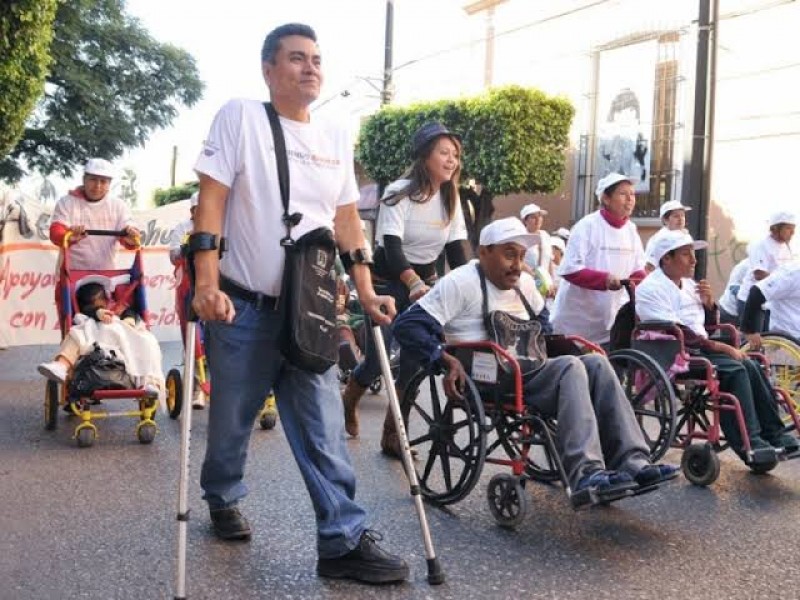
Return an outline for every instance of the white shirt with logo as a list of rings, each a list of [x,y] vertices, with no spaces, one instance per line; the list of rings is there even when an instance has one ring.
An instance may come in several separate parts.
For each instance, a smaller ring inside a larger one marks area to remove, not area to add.
[[[108,194],[101,200],[94,202],[68,194],[58,200],[52,215],[52,222],[68,226],[83,225],[88,229],[115,231],[120,231],[134,223],[129,206],[121,200]],[[119,238],[111,236],[95,236],[89,235],[69,247],[70,268],[81,270],[106,270],[119,268],[116,262]]]
[[[636,225],[629,220],[620,228],[612,227],[597,210],[583,218],[573,227],[564,257],[557,273],[563,277],[586,268],[610,273],[620,279],[627,278],[631,274],[644,268],[644,253]],[[562,279],[551,313],[551,322],[556,333],[581,336],[595,343],[609,342],[611,327],[618,311],[629,300],[625,289],[614,291],[601,291],[582,288]]]
[[[755,284],[760,289],[767,301],[770,311],[770,330],[786,333],[800,340],[800,263],[795,262],[780,267],[769,276]]]
[[[734,316],[738,316],[738,307],[736,301],[736,294],[748,269],[749,259],[743,259],[733,267],[730,273],[729,278],[724,291],[718,302],[719,306],[730,315]]]
[[[789,244],[776,240],[769,234],[767,237],[758,242],[752,243],[748,248],[748,256],[749,266],[740,287],[737,299],[746,302],[750,289],[756,280],[754,275],[755,271],[764,271],[770,274],[780,266],[791,262],[794,258]]]
[[[220,263],[220,272],[247,289],[274,296],[280,293],[285,253],[279,242],[287,233],[282,221],[283,209],[280,193],[272,134],[264,105],[258,100],[234,99],[225,104],[216,115],[207,138],[195,165],[195,170],[210,177],[229,188],[223,228],[227,249]],[[300,212],[303,220],[291,231],[293,240],[318,227],[332,228],[337,207],[356,202],[360,197],[354,174],[353,149],[348,133],[337,125],[323,121],[313,114],[309,123],[280,118],[286,144],[290,177],[289,214]]]
[[[393,205],[380,204],[376,227],[376,244],[384,247],[384,235],[398,236],[402,241],[403,253],[410,264],[428,264],[434,262],[442,252],[446,244],[454,241],[467,239],[467,232],[460,202],[457,202],[453,218],[448,220],[447,208],[442,201],[441,195],[438,190],[430,199],[422,203],[413,201],[406,196]],[[386,187],[384,198],[408,186],[409,180],[401,179]]]
[[[478,260],[474,260],[451,271],[445,276],[424,296],[418,301],[419,305],[443,326],[447,343],[482,341],[488,338],[483,319],[483,300],[479,275],[475,265]],[[530,317],[518,294],[514,289],[500,290],[487,279],[488,312],[499,310],[528,321]],[[536,289],[533,278],[523,271],[517,285],[537,315],[542,309],[545,302]]]
[[[538,236],[538,240],[527,250],[524,259],[526,264],[532,269],[539,267],[543,268],[549,272],[553,252],[551,244],[551,237],[546,231],[540,230],[534,235]]]
[[[680,279],[680,287],[665,275],[660,268],[654,271],[637,286],[635,293],[635,307],[637,316],[643,321],[668,321],[678,323],[687,327],[701,337],[708,337],[705,327],[705,310],[697,290],[696,282],[688,278]]]

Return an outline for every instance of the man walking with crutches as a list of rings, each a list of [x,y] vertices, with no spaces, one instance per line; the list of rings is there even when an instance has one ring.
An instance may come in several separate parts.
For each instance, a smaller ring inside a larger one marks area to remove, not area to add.
[[[379,548],[376,535],[366,528],[366,512],[355,500],[355,476],[346,450],[338,382],[333,368],[320,375],[290,366],[281,355],[278,337],[282,316],[277,309],[284,259],[280,241],[285,232],[273,140],[264,104],[256,101],[232,100],[218,111],[195,167],[200,179],[199,204],[190,245],[195,255],[196,277],[194,308],[206,325],[207,351],[213,384],[206,455],[200,479],[216,536],[225,540],[248,540],[252,530],[237,505],[246,492],[243,475],[252,424],[267,392],[274,388],[285,434],[301,472],[316,512],[319,576],[375,583],[402,581],[409,575],[405,561]],[[262,50],[262,71],[284,132],[290,177],[290,211],[304,214],[292,231],[296,238],[317,227],[333,228],[341,254],[358,257],[365,244],[356,207],[359,195],[354,176],[352,146],[343,129],[311,117],[309,106],[318,97],[322,80],[321,59],[314,31],[306,25],[290,24],[276,28],[266,37]],[[363,308],[376,323],[388,323],[395,312],[391,298],[374,294],[367,265],[354,263],[351,270]],[[224,235],[227,249],[220,260],[218,249]]]

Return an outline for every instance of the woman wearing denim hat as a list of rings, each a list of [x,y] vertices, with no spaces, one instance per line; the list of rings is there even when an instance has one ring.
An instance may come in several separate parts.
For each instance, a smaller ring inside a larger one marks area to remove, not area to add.
[[[579,335],[597,344],[607,344],[610,339],[610,330],[617,313],[628,298],[620,283],[623,278],[644,278],[644,251],[636,226],[630,219],[635,203],[634,180],[623,174],[611,173],[599,181],[596,192],[601,208],[578,221],[571,231],[569,245],[557,273],[563,278],[551,314],[551,323],[556,334]]]
[[[412,139],[413,162],[401,178],[387,186],[381,202],[376,228],[376,245],[372,275],[377,293],[391,295],[395,300],[398,313],[427,293],[436,278],[435,261],[444,249],[451,269],[466,263],[464,243],[468,237],[458,191],[461,148],[460,137],[438,122],[428,122],[417,130]],[[355,438],[359,433],[357,405],[370,383],[380,375],[380,365],[372,336],[368,336],[365,359],[354,371],[343,394],[346,431]],[[391,413],[387,410],[381,442],[382,451],[389,456],[400,457],[401,450]],[[402,383],[412,374],[402,361],[397,379],[398,397],[402,400]],[[391,333],[386,326],[384,332],[387,348],[391,345]]]

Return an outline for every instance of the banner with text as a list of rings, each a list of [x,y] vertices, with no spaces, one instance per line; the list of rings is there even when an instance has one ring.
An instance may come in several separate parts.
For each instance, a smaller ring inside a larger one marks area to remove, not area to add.
[[[60,337],[54,294],[58,275],[56,269],[58,250],[49,240],[49,226],[52,207],[44,206],[33,200],[8,194],[0,198],[0,347],[36,344],[58,344]],[[145,287],[151,330],[160,341],[180,340],[179,322],[175,310],[175,278],[168,254],[169,238],[174,227],[189,216],[189,201],[181,201],[156,209],[133,212],[136,224],[142,232],[142,253]],[[120,247],[116,267],[127,270],[131,265],[135,254]]]

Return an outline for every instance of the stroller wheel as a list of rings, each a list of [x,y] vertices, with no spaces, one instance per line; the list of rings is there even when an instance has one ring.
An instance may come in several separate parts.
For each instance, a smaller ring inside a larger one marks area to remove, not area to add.
[[[166,380],[166,402],[168,414],[171,419],[176,419],[181,414],[183,399],[183,389],[181,372],[177,369],[171,369],[168,374]]]
[[[277,420],[277,411],[275,405],[275,398],[273,394],[270,394],[266,400],[264,406],[259,414],[259,424],[262,429],[267,430],[271,430],[276,426]]]
[[[55,430],[57,426],[57,422],[59,398],[59,390],[58,383],[54,381],[48,380],[47,382],[46,389],[44,409],[45,425],[45,429],[49,431]]]
[[[76,427],[74,436],[76,440],[78,447],[84,448],[92,446],[96,438],[97,434],[96,427],[90,423],[83,423]]]
[[[150,419],[146,419],[143,421],[139,421],[139,423],[136,427],[136,436],[139,440],[139,444],[151,444],[155,438],[156,440],[156,433],[158,430],[154,421]]]

